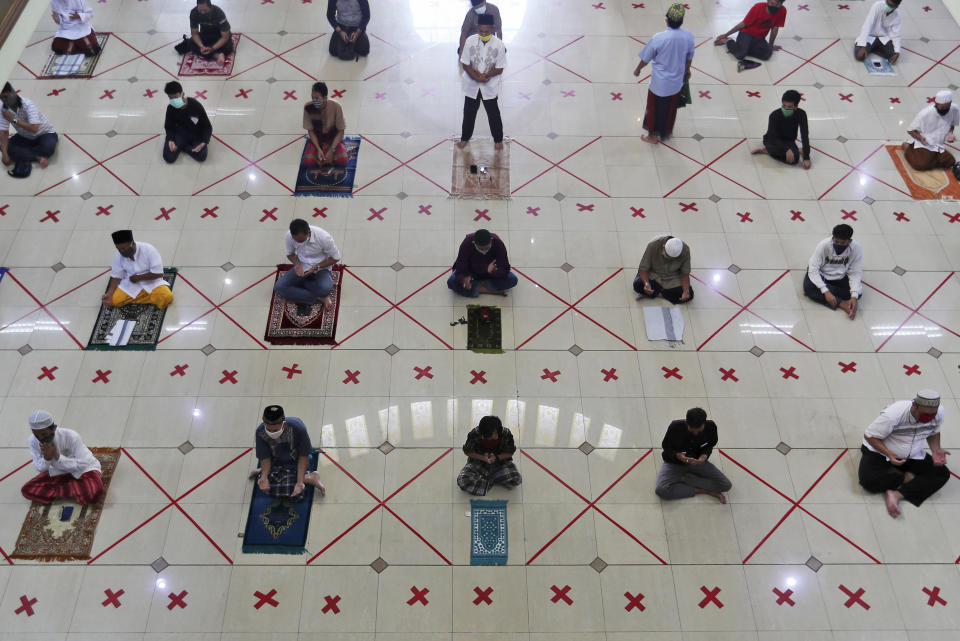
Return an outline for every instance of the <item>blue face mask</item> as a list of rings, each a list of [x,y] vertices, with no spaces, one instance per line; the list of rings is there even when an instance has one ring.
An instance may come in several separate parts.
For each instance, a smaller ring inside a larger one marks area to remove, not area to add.
[[[185,105],[185,101],[182,97],[178,97],[170,99],[170,105],[177,109],[181,108]]]

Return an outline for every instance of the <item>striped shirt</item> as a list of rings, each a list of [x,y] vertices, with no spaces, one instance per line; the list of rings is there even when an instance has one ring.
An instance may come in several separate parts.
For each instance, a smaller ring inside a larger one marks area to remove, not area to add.
[[[52,133],[56,133],[53,127],[32,101],[24,97],[20,96],[20,106],[14,110],[4,108],[3,112],[0,112],[0,131],[7,131],[12,124],[17,134],[29,139],[34,139],[42,135]],[[18,124],[14,124],[5,118],[4,114],[12,110],[15,114],[15,119],[18,123],[39,124],[39,128],[36,133],[29,131]]]

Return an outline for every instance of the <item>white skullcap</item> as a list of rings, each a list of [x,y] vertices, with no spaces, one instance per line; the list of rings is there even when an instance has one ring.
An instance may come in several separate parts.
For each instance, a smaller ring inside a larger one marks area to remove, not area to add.
[[[29,416],[28,420],[31,430],[38,430],[50,427],[54,423],[52,415],[48,412],[44,410],[38,410]]]
[[[942,104],[951,103],[953,98],[953,92],[947,88],[942,90],[938,91],[935,97],[935,102]]]
[[[928,408],[938,408],[940,404],[940,394],[935,391],[927,389],[928,390],[920,390],[915,397],[914,402],[917,406]]]
[[[673,237],[666,241],[664,248],[667,255],[671,257],[675,258],[681,255],[683,248],[683,242],[679,238]]]

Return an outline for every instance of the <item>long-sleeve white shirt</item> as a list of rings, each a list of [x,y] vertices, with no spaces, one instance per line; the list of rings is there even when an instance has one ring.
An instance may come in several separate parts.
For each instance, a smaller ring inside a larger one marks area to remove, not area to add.
[[[85,0],[51,0],[51,11],[59,16],[58,30],[54,37],[75,40],[82,38],[94,31],[90,23],[93,15],[93,11]],[[71,17],[75,12],[79,16],[77,19]]]
[[[808,275],[812,283],[825,294],[828,290],[824,280],[838,280],[848,275],[851,294],[859,298],[862,293],[863,256],[862,249],[858,242],[854,239],[839,255],[835,252],[831,236],[819,242],[809,261]]]
[[[85,473],[93,470],[101,471],[101,464],[84,444],[77,432],[65,428],[57,427],[54,433],[54,442],[59,453],[59,459],[47,461],[41,452],[39,440],[32,434],[29,439],[29,446],[34,465],[39,472],[47,472],[50,476],[69,474],[75,478],[79,478]]]
[[[927,423],[920,423],[911,415],[912,400],[896,401],[884,409],[880,416],[866,429],[863,445],[872,451],[878,451],[867,442],[867,437],[879,438],[886,447],[898,457],[922,460],[925,456],[926,439],[935,434],[940,433],[945,417],[943,405],[939,407],[935,418]]]
[[[892,40],[895,52],[899,54],[901,47],[901,18],[900,13],[897,9],[887,14],[883,8],[887,6],[885,0],[879,0],[870,9],[865,19],[855,43],[858,47],[865,47],[875,39],[879,37],[881,44],[886,44]]]
[[[163,268],[161,256],[156,248],[148,243],[135,241],[136,251],[133,259],[124,257],[117,251],[112,264],[110,277],[122,279],[117,287],[132,298],[136,298],[141,291],[152,292],[156,287],[167,284],[162,278],[140,281],[135,283],[130,280],[130,276],[150,273],[163,274]]]
[[[912,144],[938,153],[944,151],[946,142],[946,136],[956,127],[960,124],[960,107],[954,102],[946,115],[940,115],[936,108],[936,104],[930,104],[921,109],[910,125],[907,131],[918,131],[926,141],[926,145],[911,137],[907,140]]]

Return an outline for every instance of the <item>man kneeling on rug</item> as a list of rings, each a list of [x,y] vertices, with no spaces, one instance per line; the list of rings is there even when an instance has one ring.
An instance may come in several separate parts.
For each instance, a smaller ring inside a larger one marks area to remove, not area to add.
[[[341,255],[331,235],[320,227],[309,225],[304,219],[295,219],[290,223],[289,230],[285,237],[285,246],[288,260],[294,265],[275,282],[274,291],[281,297],[298,303],[298,315],[305,316],[310,314],[310,307],[321,301],[329,312],[334,305],[330,297],[334,285],[330,267],[340,261]]]
[[[328,99],[328,88],[324,82],[316,82],[312,87],[310,102],[304,106],[302,127],[307,131],[311,144],[303,159],[304,165],[324,167],[330,165],[345,167],[349,161],[349,152],[342,142],[345,131],[345,123],[342,108],[338,102]]]
[[[182,42],[175,46],[176,52],[180,54],[193,53],[208,59],[216,59],[217,63],[222,66],[225,62],[226,56],[233,52],[233,41],[230,25],[222,9],[211,4],[211,0],[197,0],[197,6],[190,10],[189,19],[191,34],[190,38],[184,35]]]
[[[83,507],[99,499],[104,489],[101,477],[101,464],[84,444],[76,431],[58,427],[49,411],[37,410],[28,419],[32,433],[29,444],[34,466],[41,472],[25,484],[21,491],[26,499],[47,505],[57,498],[70,498]]]
[[[163,310],[174,301],[171,289],[163,278],[164,273],[161,256],[155,247],[147,243],[134,241],[132,230],[118,230],[111,235],[117,251],[112,264],[108,288],[102,299],[102,303],[107,306],[119,307],[131,304],[152,304]]]
[[[251,478],[257,479],[258,487],[270,496],[278,498],[301,499],[307,483],[313,486],[319,491],[321,496],[325,496],[325,487],[319,479],[319,473],[315,471],[307,472],[309,457],[313,449],[306,426],[301,419],[294,417],[285,417],[283,408],[278,405],[270,405],[263,410],[263,421],[255,430],[255,440],[256,456],[260,462],[260,468],[251,474]]]
[[[505,244],[499,237],[485,229],[479,229],[476,233],[467,234],[461,244],[456,261],[453,266],[453,272],[447,282],[448,287],[460,295],[477,298],[480,294],[498,294],[506,297],[506,291],[516,286],[519,279],[511,272]]]
[[[953,167],[953,173],[960,181],[960,165],[946,148],[946,143],[955,142],[954,130],[960,123],[960,107],[952,104],[953,92],[947,88],[936,93],[934,104],[926,106],[920,110],[909,127],[908,134],[913,140],[903,143],[904,157],[914,170],[925,171],[940,168],[948,169]]]
[[[58,25],[58,29],[54,36],[51,47],[54,53],[66,55],[77,54],[92,56],[99,54],[101,50],[94,30],[90,23],[93,15],[93,11],[85,0],[51,0],[51,13],[53,21]]]
[[[491,487],[496,484],[511,488],[521,485],[522,478],[512,459],[516,449],[511,431],[505,427],[497,416],[485,416],[479,421],[479,425],[469,432],[463,450],[469,459],[458,475],[457,484],[464,491],[477,496],[485,496]]]

